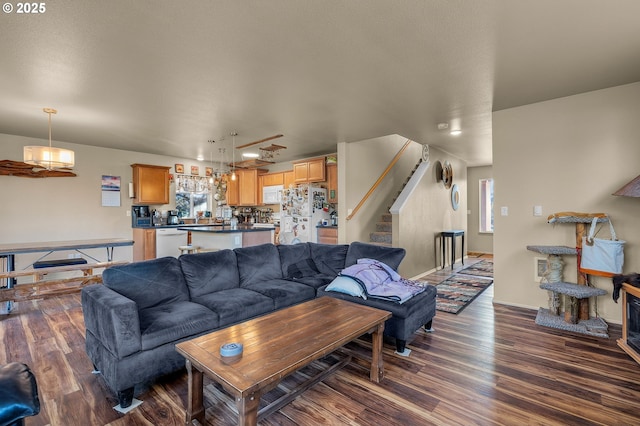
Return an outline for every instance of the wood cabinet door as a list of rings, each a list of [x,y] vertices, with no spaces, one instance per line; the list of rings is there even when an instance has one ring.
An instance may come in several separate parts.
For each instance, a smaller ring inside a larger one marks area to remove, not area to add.
[[[236,180],[232,180],[230,175],[228,178],[227,185],[226,200],[228,205],[233,206],[237,206],[239,203],[239,180],[236,172]]]
[[[338,186],[337,165],[329,165],[326,167],[327,177],[327,193],[328,191],[327,197],[329,203],[338,203]]]
[[[337,228],[317,228],[318,243],[323,244],[337,244],[338,240],[338,232]]]
[[[133,249],[133,261],[140,261],[152,259],[155,259],[156,255],[156,233],[155,229],[133,228],[133,235],[134,244]]]
[[[297,183],[303,183],[307,182],[308,176],[308,163],[304,162],[302,163],[297,163],[293,164],[293,168],[294,182]]]
[[[133,164],[133,179],[135,195],[134,200],[134,204],[169,204],[169,167],[138,164]]]
[[[284,185],[283,174],[282,172],[279,173],[271,173],[262,175],[263,182],[262,183],[263,186],[267,186]]]
[[[287,172],[283,172],[283,184],[285,189],[288,189],[290,186],[295,184],[295,180],[294,173],[293,171],[285,171]]]
[[[307,182],[322,182],[326,180],[326,175],[325,158],[323,157],[318,159],[310,160],[308,162]]]
[[[258,204],[257,194],[258,178],[257,170],[253,169],[254,170],[238,170],[237,172],[239,183],[239,201],[238,205],[243,206],[254,206]]]

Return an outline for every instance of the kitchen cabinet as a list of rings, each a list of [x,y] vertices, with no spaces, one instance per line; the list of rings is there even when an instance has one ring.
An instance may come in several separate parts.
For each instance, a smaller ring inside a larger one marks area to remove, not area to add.
[[[238,203],[239,206],[255,206],[259,204],[258,195],[258,177],[259,169],[243,169],[236,171],[239,183],[238,184],[238,194],[239,192]]]
[[[338,244],[338,227],[318,227],[317,230],[317,239],[319,244]]]
[[[284,183],[283,172],[279,172],[277,173],[270,173],[262,175],[261,174],[262,180],[262,184],[263,186],[267,186],[284,185]]]
[[[164,204],[169,204],[169,171],[170,167],[141,164],[132,164],[133,172],[134,198],[133,205]]]
[[[291,185],[295,185],[294,178],[294,173],[292,169],[291,171],[289,171],[283,172],[283,184],[285,189],[288,189]]]
[[[294,183],[302,183],[321,182],[325,181],[326,177],[325,157],[320,157],[320,158],[305,160],[307,161],[293,163]]]
[[[151,229],[141,228],[133,228],[133,238],[134,242],[133,249],[133,261],[142,261],[156,258],[156,230],[152,228]]]
[[[236,173],[236,179],[234,180],[231,179],[231,175],[227,180],[227,185],[226,196],[225,194],[227,205],[233,206],[237,206],[239,203],[239,181]]]
[[[338,203],[338,187],[337,164],[326,165],[327,183],[327,198],[329,203]]]

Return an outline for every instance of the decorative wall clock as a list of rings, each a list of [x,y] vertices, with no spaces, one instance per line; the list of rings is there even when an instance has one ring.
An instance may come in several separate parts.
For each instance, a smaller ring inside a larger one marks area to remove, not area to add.
[[[460,196],[459,189],[457,184],[452,185],[451,194],[451,201],[453,209],[454,210],[458,210],[460,201]]]
[[[442,176],[442,180],[444,185],[447,189],[451,188],[452,183],[453,179],[453,170],[451,164],[447,161],[446,160],[443,166]]]
[[[427,144],[423,144],[422,149],[422,160],[426,162],[427,161],[429,161],[429,155],[430,157],[429,150],[429,145]]]

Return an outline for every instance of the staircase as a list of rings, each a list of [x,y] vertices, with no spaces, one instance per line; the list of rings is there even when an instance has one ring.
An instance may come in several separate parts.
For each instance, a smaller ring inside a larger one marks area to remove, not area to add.
[[[387,213],[381,216],[381,221],[376,223],[376,231],[370,233],[370,243],[383,246],[392,247],[392,215]]]
[[[378,245],[392,247],[392,216],[389,212],[381,216],[381,221],[376,222],[376,231],[370,233],[370,243]],[[422,162],[422,159],[420,159],[404,183],[401,190],[398,193],[391,204],[393,204],[400,195]]]

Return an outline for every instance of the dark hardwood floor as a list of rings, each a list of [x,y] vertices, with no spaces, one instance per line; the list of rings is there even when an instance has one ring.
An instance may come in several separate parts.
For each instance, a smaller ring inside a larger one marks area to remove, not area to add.
[[[640,425],[640,366],[618,348],[615,341],[621,334],[619,326],[611,326],[609,340],[577,335],[538,326],[533,322],[537,311],[492,304],[491,287],[458,315],[438,312],[434,322],[435,333],[419,332],[408,346],[412,351],[409,357],[397,356],[390,341],[384,348],[385,378],[379,385],[369,382],[366,360],[369,343],[365,337],[349,345],[348,350],[362,356],[260,423],[266,425],[348,424],[353,425],[597,425]],[[139,396],[143,404],[124,416],[111,408],[117,403],[99,375],[94,375],[84,349],[84,329],[79,294],[32,302],[20,303],[10,315],[0,315],[0,336],[4,344],[0,353],[0,363],[19,361],[29,364],[37,376],[42,409],[38,416],[25,419],[27,425],[183,425],[187,388],[186,373],[179,372],[156,383]],[[219,390],[206,382],[207,424],[234,424],[233,403],[224,398],[218,399]],[[446,269],[429,277],[435,284],[446,278],[452,270]],[[468,264],[479,259],[468,259]]]

